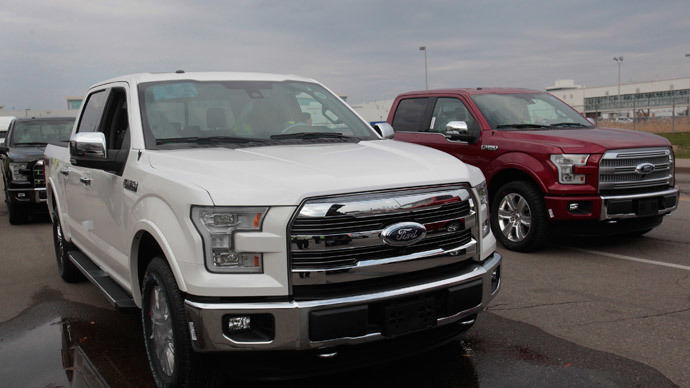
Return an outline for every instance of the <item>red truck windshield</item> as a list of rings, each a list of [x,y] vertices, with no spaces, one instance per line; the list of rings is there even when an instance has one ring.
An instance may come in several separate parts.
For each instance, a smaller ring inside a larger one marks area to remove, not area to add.
[[[551,128],[556,127],[591,127],[592,125],[583,117],[566,104],[547,93],[526,93],[522,94],[487,94],[473,95],[471,98],[480,110],[492,128],[502,130]]]

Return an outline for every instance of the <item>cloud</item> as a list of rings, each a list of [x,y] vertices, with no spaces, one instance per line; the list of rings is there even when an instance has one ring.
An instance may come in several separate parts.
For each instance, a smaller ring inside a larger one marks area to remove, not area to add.
[[[52,109],[63,107],[66,95],[80,95],[92,84],[118,75],[137,72],[186,71],[254,71],[296,74],[318,79],[338,93],[349,95],[350,101],[359,102],[393,98],[396,93],[424,88],[424,54],[417,48],[426,44],[430,87],[497,86],[543,88],[559,78],[573,78],[578,84],[597,85],[616,82],[617,68],[610,58],[620,55],[625,57],[622,67],[623,79],[639,81],[687,75],[690,63],[683,55],[690,50],[686,42],[690,27],[686,20],[690,5],[680,1],[665,2],[663,6],[643,1],[629,1],[622,5],[590,0],[578,2],[552,1],[428,1],[423,3],[386,0],[374,2],[359,0],[345,2],[305,0],[277,1],[132,1],[104,2],[65,0],[58,2],[42,1],[6,1],[0,12],[0,34],[4,39],[3,59],[0,63],[0,105],[19,108]]]

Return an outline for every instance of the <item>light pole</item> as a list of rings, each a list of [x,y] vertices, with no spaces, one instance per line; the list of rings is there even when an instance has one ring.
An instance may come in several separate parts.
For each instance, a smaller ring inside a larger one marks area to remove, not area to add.
[[[613,60],[617,62],[618,64],[618,98],[617,96],[618,108],[617,117],[620,116],[620,110],[621,106],[620,99],[620,84],[621,84],[620,80],[621,68],[621,64],[623,60],[623,59],[622,55],[618,57],[613,57]]]
[[[420,46],[419,49],[420,51],[424,51],[425,69],[425,89],[428,90],[428,81],[427,62],[427,53],[426,46]]]

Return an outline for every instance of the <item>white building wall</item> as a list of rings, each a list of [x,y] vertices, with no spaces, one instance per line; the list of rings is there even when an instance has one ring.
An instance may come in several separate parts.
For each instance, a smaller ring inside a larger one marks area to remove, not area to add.
[[[394,99],[388,100],[381,100],[367,103],[357,104],[351,104],[351,107],[367,121],[369,122],[376,121],[384,121],[386,120]]]

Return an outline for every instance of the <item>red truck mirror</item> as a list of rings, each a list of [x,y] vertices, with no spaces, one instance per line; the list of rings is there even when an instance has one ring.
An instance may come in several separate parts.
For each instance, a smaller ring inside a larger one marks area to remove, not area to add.
[[[468,128],[466,121],[450,121],[446,126],[445,135],[448,139],[453,140],[464,141],[473,144],[477,142],[479,137],[479,131],[474,128]]]

